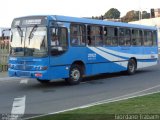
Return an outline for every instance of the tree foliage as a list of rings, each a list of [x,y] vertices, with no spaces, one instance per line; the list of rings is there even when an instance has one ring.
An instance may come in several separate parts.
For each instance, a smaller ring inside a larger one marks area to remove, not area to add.
[[[107,19],[119,19],[120,18],[120,14],[119,10],[115,8],[111,8],[111,9],[107,11],[104,15],[104,18]]]
[[[128,12],[127,12],[125,16],[121,18],[122,22],[126,22],[135,21],[139,19],[139,11],[136,11],[132,10]]]
[[[140,14],[140,11],[130,10],[132,11],[127,12],[125,16],[121,18],[121,21],[124,22],[136,21],[140,19],[150,18],[150,13],[147,13],[147,11],[142,11]]]
[[[141,11],[143,12],[132,10],[130,11],[128,11],[125,16],[124,15],[121,19],[122,22],[124,22],[136,21],[140,19],[145,19],[150,18],[150,13],[149,13],[146,11]],[[120,14],[119,10],[115,8],[112,8],[108,10],[104,15],[98,16],[92,16],[92,19],[102,19],[100,20],[105,19],[120,19]]]

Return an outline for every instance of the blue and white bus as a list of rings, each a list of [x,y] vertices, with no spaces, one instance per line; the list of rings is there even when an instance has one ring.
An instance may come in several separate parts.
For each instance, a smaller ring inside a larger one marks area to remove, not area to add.
[[[158,60],[157,32],[157,28],[153,27],[138,25],[124,23],[99,20],[88,19],[84,18],[79,18],[63,16],[55,15],[50,15],[48,16],[31,16],[16,18],[13,20],[11,28],[10,54],[9,59],[9,76],[23,77],[34,78],[43,83],[49,82],[50,80],[61,79],[59,78],[65,79],[68,83],[72,84],[78,84],[82,79],[85,76],[93,75],[103,73],[111,73],[116,72],[125,71],[129,74],[134,74],[137,69],[154,65],[156,65]],[[58,39],[58,44],[52,44],[55,40],[55,38]]]

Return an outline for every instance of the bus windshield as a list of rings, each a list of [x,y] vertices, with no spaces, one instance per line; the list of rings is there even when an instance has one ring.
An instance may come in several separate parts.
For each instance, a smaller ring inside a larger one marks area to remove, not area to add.
[[[39,27],[36,25],[32,27],[19,27],[19,26],[12,29],[11,47],[10,51],[10,55],[13,56],[25,56],[42,57],[47,56],[48,51],[47,38],[47,32],[46,34],[47,28],[45,27]]]

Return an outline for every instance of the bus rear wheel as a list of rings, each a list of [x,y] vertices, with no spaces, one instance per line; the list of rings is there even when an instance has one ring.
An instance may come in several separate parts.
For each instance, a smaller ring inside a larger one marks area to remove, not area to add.
[[[73,64],[70,69],[69,74],[69,78],[65,79],[67,80],[65,81],[71,85],[76,85],[80,83],[82,79],[82,72],[83,74],[81,67],[79,65],[75,64]]]
[[[136,67],[137,67],[136,63],[134,59],[130,59],[128,63],[127,70],[127,74],[132,75],[136,72]]]

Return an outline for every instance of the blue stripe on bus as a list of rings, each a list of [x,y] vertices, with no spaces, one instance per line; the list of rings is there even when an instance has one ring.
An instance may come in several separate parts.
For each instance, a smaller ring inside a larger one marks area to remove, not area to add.
[[[159,59],[156,58],[154,59],[139,59],[136,61],[141,62],[155,62]]]
[[[124,59],[123,61],[129,60],[129,57],[124,57],[110,53],[103,50],[99,48],[96,48],[106,53],[114,56],[117,57]],[[155,59],[137,59],[138,62],[156,62],[157,60],[157,58],[153,58]],[[123,60],[119,61],[120,62]],[[114,62],[113,60],[112,62]],[[117,62],[117,61],[116,60],[116,62]]]

